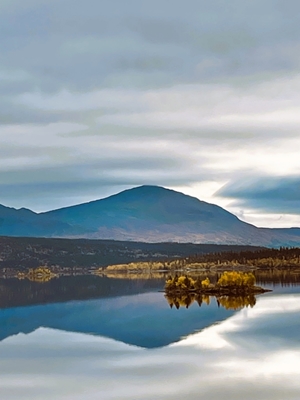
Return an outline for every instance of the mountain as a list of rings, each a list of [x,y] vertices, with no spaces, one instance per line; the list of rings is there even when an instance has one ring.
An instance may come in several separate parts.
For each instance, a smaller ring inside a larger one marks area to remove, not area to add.
[[[51,216],[34,213],[33,211],[23,208],[18,210],[0,205],[0,235],[5,236],[34,236],[38,237],[43,236],[52,236],[71,235],[78,232],[79,227],[74,227],[62,221],[56,219]]]
[[[142,235],[144,240],[156,240],[158,236],[164,235],[166,240],[174,240],[176,235],[180,238],[184,235],[215,234],[224,230],[236,228],[240,225],[248,225],[240,221],[237,217],[221,208],[175,191],[155,186],[143,186],[127,190],[104,199],[48,212],[43,214],[69,224],[83,226],[94,233],[94,238],[108,234],[120,239],[126,238],[137,239]]]
[[[103,199],[38,214],[26,209],[17,210],[1,206],[0,211],[0,234],[9,236],[78,237],[100,239],[131,240],[151,242],[171,241],[204,243],[260,245],[277,247],[282,245],[295,246],[300,245],[300,228],[278,229],[259,228],[240,220],[234,215],[216,205],[201,201],[196,198],[171,190],[156,186],[140,186]]]

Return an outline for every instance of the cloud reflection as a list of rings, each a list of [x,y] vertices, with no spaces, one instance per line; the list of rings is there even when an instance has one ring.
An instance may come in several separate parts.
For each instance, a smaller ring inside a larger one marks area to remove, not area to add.
[[[100,399],[181,399],[185,398],[194,399],[273,399],[299,399],[300,387],[298,376],[300,368],[300,343],[297,334],[299,330],[300,295],[291,295],[277,296],[271,295],[259,299],[255,308],[242,310],[225,321],[189,336],[177,343],[158,349],[148,350],[109,339],[82,334],[76,334],[42,328],[29,335],[20,334],[5,340],[0,344],[1,367],[0,396],[6,400],[25,399]]]

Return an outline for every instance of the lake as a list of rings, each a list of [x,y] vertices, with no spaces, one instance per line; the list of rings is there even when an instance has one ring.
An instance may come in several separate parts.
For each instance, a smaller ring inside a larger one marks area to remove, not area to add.
[[[256,303],[244,308],[226,309],[212,297],[201,302],[181,302],[178,309],[167,300],[161,291],[165,280],[161,277],[146,279],[115,278],[88,276],[73,276],[56,279],[43,283],[12,279],[0,279],[0,398],[5,400],[90,399],[152,399],[252,399],[300,399],[300,273],[263,271],[257,275],[258,283],[274,291],[256,297]]]

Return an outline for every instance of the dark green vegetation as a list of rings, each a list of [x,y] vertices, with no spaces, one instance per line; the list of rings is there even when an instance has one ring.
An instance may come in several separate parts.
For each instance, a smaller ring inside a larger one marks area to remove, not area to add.
[[[149,242],[188,242],[226,244],[235,244],[278,247],[282,245],[289,246],[296,246],[300,244],[300,228],[286,229],[275,229],[259,228],[241,221],[237,217],[218,206],[201,201],[193,197],[171,190],[155,186],[143,186],[122,192],[104,199],[48,212],[39,214],[26,209],[17,210],[2,206],[0,208],[0,235],[11,236],[63,237],[126,240],[131,240]]]
[[[194,271],[215,269],[222,270],[230,269],[239,270],[251,270],[255,268],[274,268],[279,269],[296,268],[300,268],[300,248],[290,248],[270,249],[264,248],[258,249],[250,248],[246,250],[236,251],[229,251],[229,245],[227,251],[204,254],[196,254],[186,257],[146,262],[136,261],[128,264],[117,264],[108,266],[107,269],[112,272],[122,271],[138,272],[166,270],[171,271]]]
[[[247,266],[263,268],[273,268],[300,267],[300,247],[294,247],[290,248],[284,247],[277,249],[272,249],[264,248],[256,251],[248,250],[234,251],[206,254],[198,254],[182,259],[182,263],[186,268],[195,264],[199,264],[204,267],[213,265],[225,267],[230,266],[236,268]]]
[[[129,263],[135,261],[142,261],[161,260],[173,258],[186,257],[192,254],[217,253],[226,251],[257,250],[262,249],[261,247],[217,245],[182,243],[145,243],[141,242],[104,240],[70,239],[30,238],[0,237],[0,269],[9,269],[36,268],[40,266],[57,266],[71,268],[78,267],[82,268],[101,267],[121,263]]]

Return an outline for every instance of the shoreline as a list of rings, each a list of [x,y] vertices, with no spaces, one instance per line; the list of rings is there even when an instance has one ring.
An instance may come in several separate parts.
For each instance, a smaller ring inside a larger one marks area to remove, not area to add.
[[[213,274],[221,273],[226,271],[249,272],[261,272],[265,271],[284,272],[288,271],[289,272],[300,273],[300,265],[265,266],[261,267],[245,265],[241,266],[222,266],[218,265],[208,268],[198,268],[154,269],[149,268],[141,269],[115,269],[100,267],[89,268],[85,267],[69,267],[49,266],[45,265],[30,269],[31,268],[4,268],[0,269],[0,279],[21,279],[28,278],[29,275],[34,276],[36,271],[44,268],[47,272],[44,274],[41,272],[36,274],[41,275],[50,275],[56,278],[67,276],[83,276],[92,275],[101,277],[118,278],[131,278],[135,277],[136,279],[146,277],[164,277],[168,274],[190,274],[195,276],[208,273]]]

